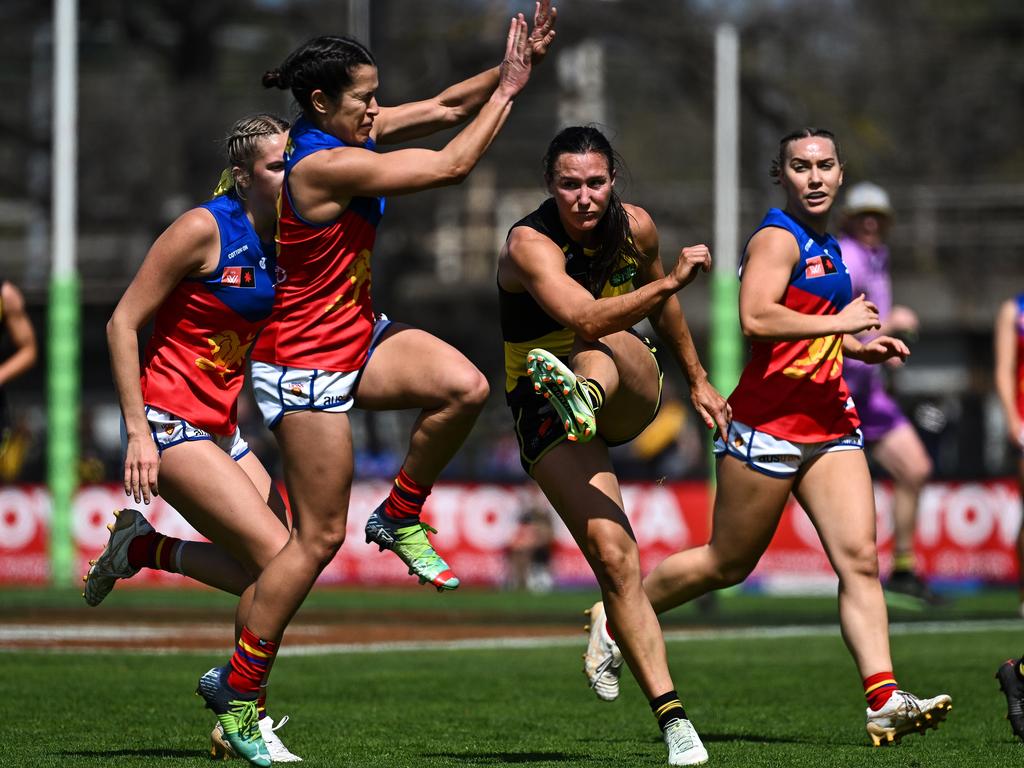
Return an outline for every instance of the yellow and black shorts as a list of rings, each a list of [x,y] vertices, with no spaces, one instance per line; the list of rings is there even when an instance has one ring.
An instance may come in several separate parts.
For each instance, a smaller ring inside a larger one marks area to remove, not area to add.
[[[506,393],[506,401],[512,413],[516,437],[519,445],[521,463],[527,474],[532,476],[533,467],[554,447],[567,439],[567,435],[554,409],[546,398],[535,391],[529,377],[524,376],[517,378],[515,387]],[[650,419],[641,426],[634,435],[626,439],[614,442],[605,441],[610,448],[627,443],[639,435],[654,419],[660,409],[661,401],[659,391],[659,401]],[[633,331],[634,335],[641,339],[651,352],[658,367],[659,381],[664,377],[655,353],[655,348],[651,341]],[[560,358],[567,364],[567,360]]]

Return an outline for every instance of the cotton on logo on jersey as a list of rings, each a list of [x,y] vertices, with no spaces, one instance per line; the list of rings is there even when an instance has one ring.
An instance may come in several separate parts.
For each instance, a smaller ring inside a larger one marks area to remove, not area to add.
[[[222,377],[238,371],[238,365],[245,357],[256,335],[249,335],[245,342],[242,342],[236,332],[229,330],[217,334],[206,340],[211,349],[210,358],[204,357],[196,358],[195,363],[201,370],[219,373]]]
[[[229,261],[230,260],[243,253],[249,250],[248,244],[243,244],[242,246],[229,252],[226,257]]]
[[[255,271],[254,267],[225,267],[222,274],[220,284],[234,287],[251,288],[255,287]]]

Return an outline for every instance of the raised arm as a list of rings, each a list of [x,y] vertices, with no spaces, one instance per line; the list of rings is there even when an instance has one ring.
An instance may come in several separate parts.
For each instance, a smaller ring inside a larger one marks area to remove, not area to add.
[[[301,214],[312,221],[332,221],[353,196],[398,195],[458,183],[467,176],[501,129],[510,111],[513,99],[528,81],[531,69],[526,21],[520,16],[511,21],[497,87],[474,119],[441,150],[404,149],[386,153],[378,153],[357,147],[343,147],[313,154],[296,165],[289,179],[289,191]]]
[[[511,233],[499,259],[499,279],[505,290],[524,290],[530,293],[547,314],[588,341],[593,341],[611,333],[628,329],[647,316],[661,303],[687,283],[704,262],[703,254],[693,254],[687,264],[668,275],[622,295],[597,299],[564,271],[564,255],[559,247],[547,237],[527,227],[517,227]]]
[[[124,472],[125,493],[148,504],[152,495],[158,495],[157,480],[159,457],[146,417],[140,382],[139,343],[138,334],[178,283],[189,274],[203,274],[216,266],[219,246],[219,231],[211,214],[202,209],[193,209],[182,215],[156,241],[113,312],[106,329],[113,377],[127,431],[127,448]]]
[[[478,113],[499,85],[502,66],[496,66],[449,87],[433,98],[391,107],[382,107],[375,121],[373,135],[376,142],[383,145],[398,143],[425,136],[463,123]],[[555,35],[554,27],[558,9],[551,7],[550,0],[536,3],[533,25],[526,42],[532,66],[541,63]]]
[[[996,389],[1006,422],[1008,437],[1016,444],[1021,444],[1022,432],[1022,424],[1017,408],[1018,383],[1017,378],[1017,306],[1015,300],[1007,300],[1001,305],[995,321],[994,334],[994,350],[995,354],[994,379]]]
[[[35,333],[25,307],[24,299],[20,291],[10,282],[3,282],[0,288],[0,303],[2,303],[3,319],[7,334],[15,348],[15,352],[0,364],[0,387],[29,370],[35,364],[38,352]]]
[[[836,315],[814,315],[801,313],[787,307],[782,303],[791,274],[799,258],[798,244],[787,231],[774,227],[767,227],[758,231],[750,241],[745,258],[739,301],[739,312],[742,331],[747,338],[758,341],[779,341],[816,338],[836,334],[854,334],[867,329],[877,328],[879,324],[877,308],[861,294]]]
[[[655,306],[648,316],[656,330],[661,341],[671,352],[687,379],[693,406],[709,429],[717,426],[725,435],[731,418],[731,409],[725,399],[709,382],[707,373],[699,359],[678,295],[674,293]],[[637,286],[654,283],[666,277],[660,256],[659,238],[653,221],[644,209],[634,206],[625,206],[632,220],[634,242],[647,258],[635,279]],[[705,245],[683,248],[678,261],[685,261],[687,252],[699,251],[708,255],[701,269],[708,270],[711,264],[710,253]]]

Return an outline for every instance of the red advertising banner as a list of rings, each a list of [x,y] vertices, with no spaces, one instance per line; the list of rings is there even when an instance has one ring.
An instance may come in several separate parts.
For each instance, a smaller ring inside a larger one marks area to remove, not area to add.
[[[1014,481],[998,480],[979,483],[936,483],[927,487],[922,497],[916,540],[919,565],[926,576],[952,582],[1016,583],[1017,568],[1013,545],[1021,522],[1021,508]],[[424,518],[439,531],[434,542],[466,584],[496,586],[507,583],[513,571],[509,552],[525,538],[523,514],[543,501],[536,489],[529,485],[440,484],[428,500]],[[670,553],[707,542],[710,528],[710,500],[707,485],[694,483],[630,484],[622,488],[628,515],[641,550],[642,566],[646,573]],[[42,584],[48,581],[49,496],[43,486],[0,486],[0,584]],[[768,590],[803,592],[835,589],[835,580],[811,522],[792,500],[770,545],[747,584]],[[352,492],[346,544],[321,576],[321,584],[412,584],[403,565],[391,554],[364,543],[362,530],[369,513],[389,491],[389,483],[357,483]],[[126,504],[121,486],[111,484],[82,487],[75,500],[71,528],[80,572],[85,573],[88,559],[97,555],[107,540],[106,524],[112,520],[111,511]],[[555,520],[545,583],[560,586],[594,584],[589,568],[562,522]],[[161,498],[143,510],[158,531],[183,539],[202,538]],[[876,486],[879,549],[882,572],[887,572],[891,558],[890,492],[886,485]],[[133,584],[181,584],[181,576],[146,570],[131,580]]]

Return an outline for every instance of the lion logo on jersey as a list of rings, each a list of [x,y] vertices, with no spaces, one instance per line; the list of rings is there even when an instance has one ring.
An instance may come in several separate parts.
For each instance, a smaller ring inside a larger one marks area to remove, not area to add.
[[[211,349],[209,357],[197,357],[195,363],[201,370],[217,372],[223,377],[237,372],[239,363],[243,361],[255,337],[251,334],[243,344],[238,335],[233,331],[228,330],[217,334],[206,340]]]
[[[796,360],[783,371],[784,375],[791,378],[800,378],[809,377],[817,383],[823,383],[841,376],[843,359],[842,350],[842,334],[826,336],[814,339],[808,345],[805,356]]]
[[[343,305],[351,308],[359,300],[364,289],[368,292],[371,280],[371,273],[370,264],[371,250],[363,249],[354,260],[352,264],[343,276],[347,287],[351,286],[351,298]],[[324,310],[325,315],[334,311],[342,305],[346,292],[342,292],[333,298],[326,306]]]

